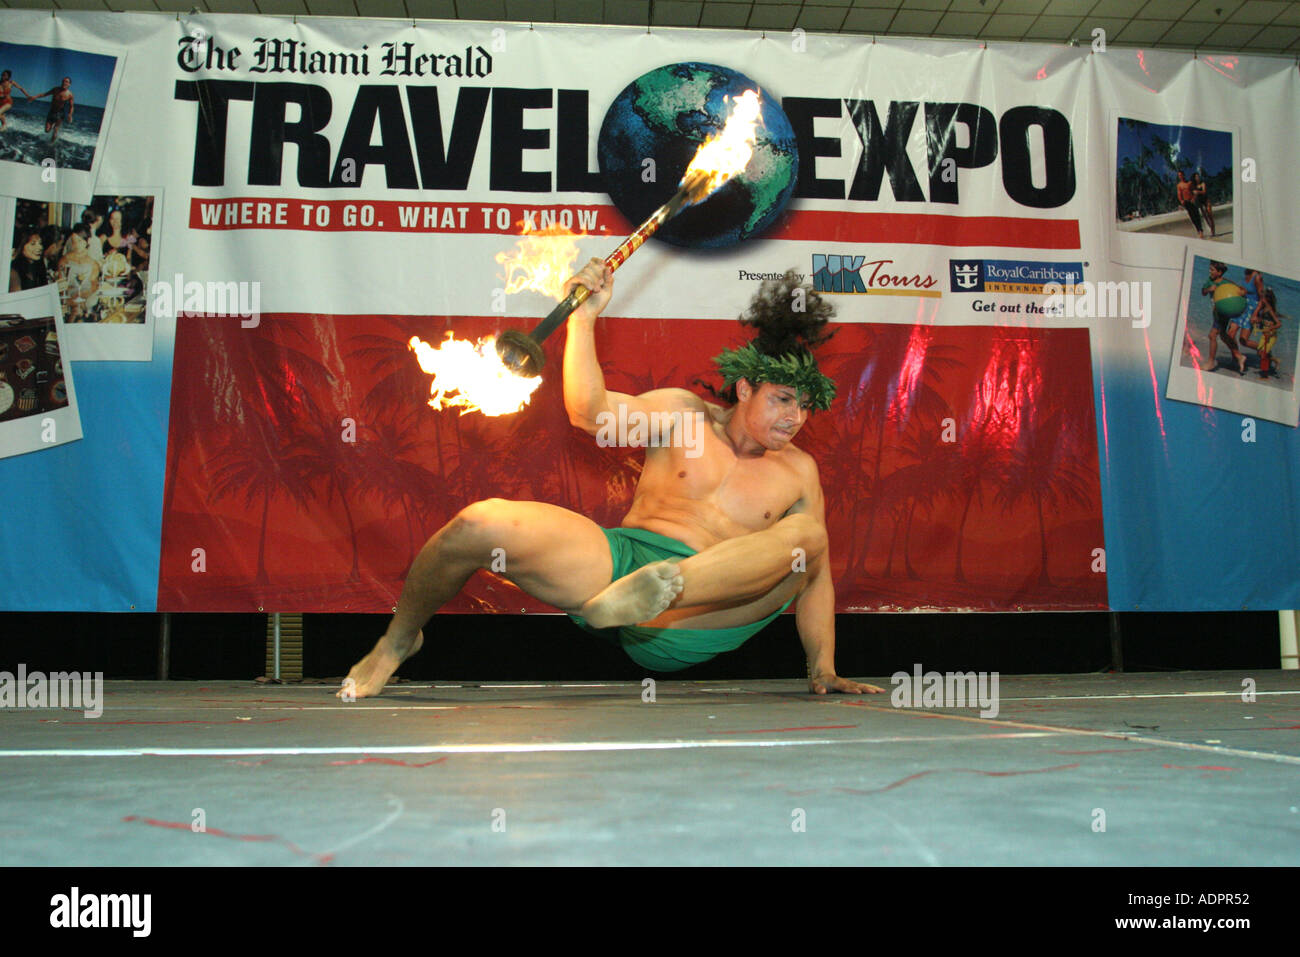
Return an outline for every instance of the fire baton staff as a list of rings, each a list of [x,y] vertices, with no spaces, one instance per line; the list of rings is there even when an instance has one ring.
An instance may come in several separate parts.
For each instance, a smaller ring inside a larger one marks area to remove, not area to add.
[[[603,261],[607,267],[615,271],[667,221],[687,206],[697,204],[746,167],[752,154],[759,103],[757,93],[750,91],[740,97],[723,133],[700,148],[680,182],[678,191],[661,206]],[[577,285],[529,334],[513,329],[505,331],[496,342],[496,349],[503,363],[518,375],[532,377],[540,374],[545,361],[541,345],[591,293],[585,286]]]

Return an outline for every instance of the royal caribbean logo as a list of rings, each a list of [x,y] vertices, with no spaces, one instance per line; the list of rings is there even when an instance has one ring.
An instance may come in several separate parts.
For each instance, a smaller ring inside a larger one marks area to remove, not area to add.
[[[908,273],[891,259],[866,260],[864,256],[825,254],[813,254],[812,261],[814,291],[822,293],[891,295],[937,297],[942,295],[938,277],[924,272]]]
[[[950,260],[950,291],[955,292],[984,293],[995,292],[1042,295],[1045,284],[1054,283],[1063,287],[1072,287],[1083,281],[1083,263],[1064,263],[996,260]]]

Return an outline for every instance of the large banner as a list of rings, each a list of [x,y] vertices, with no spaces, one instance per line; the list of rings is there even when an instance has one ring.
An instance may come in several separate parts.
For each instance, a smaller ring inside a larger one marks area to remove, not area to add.
[[[256,17],[0,13],[0,228],[12,238],[9,294],[0,306],[0,470],[9,516],[0,526],[0,606],[11,610],[390,611],[414,551],[464,505],[490,496],[551,502],[617,526],[629,508],[644,454],[625,441],[608,448],[570,425],[561,400],[563,330],[545,341],[544,382],[521,411],[497,417],[428,407],[431,382],[409,344],[531,330],[555,299],[519,286],[515,259],[525,245],[555,249],[568,231],[576,261],[606,256],[676,189],[697,146],[718,132],[744,90],[759,92],[762,118],[753,158],[740,176],[671,219],[617,272],[614,299],[597,326],[597,350],[612,390],[721,387],[709,358],[747,338],[736,319],[764,282],[792,270],[836,307],[836,333],[821,353],[840,394],[796,439],[819,463],[839,610],[1228,609],[1300,606],[1296,362],[1300,316],[1300,227],[1289,160],[1300,153],[1298,71],[1281,59],[1080,47],[620,28]],[[548,611],[498,578],[480,574],[448,611]]]

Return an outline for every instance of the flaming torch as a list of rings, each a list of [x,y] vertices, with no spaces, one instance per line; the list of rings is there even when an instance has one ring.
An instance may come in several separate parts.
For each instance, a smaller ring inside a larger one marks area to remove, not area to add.
[[[541,345],[591,293],[585,286],[576,286],[531,333],[508,329],[497,339],[490,337],[473,344],[455,339],[451,333],[437,349],[414,336],[409,343],[425,372],[434,375],[429,404],[435,408],[460,407],[462,415],[473,410],[492,417],[521,410],[541,381],[539,376],[545,361]],[[700,146],[682,178],[677,191],[604,260],[609,269],[617,269],[664,223],[686,207],[699,203],[746,168],[752,156],[760,107],[758,92],[750,90],[738,97],[721,133]],[[511,292],[521,288],[554,288],[558,277],[556,259],[566,257],[564,272],[572,258],[566,246],[552,244],[543,256],[540,249],[526,250],[524,258],[542,285],[529,281],[528,277],[510,277]],[[521,260],[497,257],[512,273]],[[545,268],[539,269],[535,258],[546,258]],[[542,235],[533,242],[544,243],[549,237]]]
[[[664,223],[686,207],[700,202],[744,169],[750,161],[755,140],[760,104],[757,92],[750,89],[740,96],[721,133],[701,146],[683,176],[676,193],[660,207],[605,259],[605,266],[615,271]],[[496,342],[496,349],[503,362],[519,376],[538,376],[545,362],[541,344],[591,293],[585,286],[577,285],[529,334],[514,329],[506,330]]]

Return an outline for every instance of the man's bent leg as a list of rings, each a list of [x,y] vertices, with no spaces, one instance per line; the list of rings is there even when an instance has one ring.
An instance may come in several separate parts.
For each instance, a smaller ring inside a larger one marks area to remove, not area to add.
[[[702,606],[734,607],[762,598],[803,566],[809,566],[826,551],[826,533],[824,527],[812,517],[799,513],[782,519],[769,529],[722,542],[678,562],[682,584],[680,594],[671,604],[673,610]],[[648,566],[614,583],[587,602],[580,614],[590,622],[600,621],[599,628],[645,623],[655,617],[632,618],[613,609],[615,593],[636,575],[642,575],[655,566]]]
[[[721,542],[682,561],[680,566],[685,585],[673,608],[720,604],[733,605],[759,599],[792,575],[803,575],[801,569],[809,567],[825,553],[827,546],[826,530],[820,522],[801,512],[781,519],[769,529]]]
[[[573,610],[610,583],[612,567],[607,540],[598,525],[581,515],[553,505],[492,499],[468,505],[426,543],[408,573],[395,613],[386,632],[371,652],[353,667],[339,695],[361,697],[377,694],[400,664],[423,646],[422,628],[439,608],[459,592],[477,569],[501,568],[500,574],[532,596],[564,610]]]

